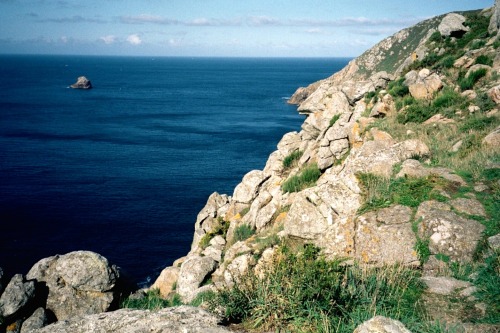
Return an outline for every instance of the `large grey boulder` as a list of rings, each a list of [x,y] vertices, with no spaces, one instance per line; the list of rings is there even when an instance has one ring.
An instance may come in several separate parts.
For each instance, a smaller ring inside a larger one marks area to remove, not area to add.
[[[13,318],[27,306],[35,297],[35,281],[26,281],[24,277],[20,274],[15,274],[12,278],[2,294],[0,298],[0,318]]]
[[[79,78],[78,76],[77,82],[71,85],[70,87],[74,89],[91,89],[92,87],[90,80],[89,80],[84,76],[80,76]]]
[[[177,283],[177,291],[184,302],[189,303],[196,297],[198,288],[200,287],[205,278],[215,270],[216,266],[216,262],[213,258],[194,255],[186,260],[181,266]]]
[[[29,333],[36,329],[39,329],[44,327],[48,325],[49,321],[49,319],[46,312],[44,308],[40,307],[41,308],[36,309],[32,315],[27,319],[24,321],[21,327],[21,333]]]
[[[426,201],[419,205],[415,219],[422,219],[418,226],[418,234],[421,239],[429,239],[429,249],[432,254],[441,254],[449,256],[452,261],[471,261],[475,250],[485,228],[482,224],[474,220],[468,219],[458,215],[452,211],[449,205],[435,201]]]
[[[462,24],[467,20],[464,16],[456,13],[451,13],[446,15],[441,22],[438,27],[438,31],[440,32],[442,36],[453,36],[457,35],[459,36],[470,30],[470,29]]]
[[[96,253],[88,251],[76,251],[63,255],[58,255],[41,260],[33,266],[27,275],[28,279],[34,280],[45,283],[48,289],[47,308],[54,313],[58,320],[63,320],[80,315],[99,313],[107,311],[117,299],[118,295],[117,285],[119,274],[117,267],[110,265],[107,259]]]
[[[401,322],[393,319],[381,316],[376,316],[369,320],[364,322],[355,329],[353,333],[411,333]]]
[[[170,308],[165,308],[158,311],[140,310],[123,309],[111,312],[71,318],[68,320],[58,322],[40,329],[30,331],[34,333],[136,333],[143,332],[166,333],[215,333],[230,332],[229,330],[219,325],[219,321],[217,317],[199,308],[184,306]]]

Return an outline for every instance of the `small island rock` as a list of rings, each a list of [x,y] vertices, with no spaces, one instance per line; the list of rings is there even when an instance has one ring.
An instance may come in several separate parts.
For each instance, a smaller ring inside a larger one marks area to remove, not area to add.
[[[77,82],[71,85],[70,87],[74,89],[91,89],[92,87],[90,80],[89,80],[84,76],[80,76],[79,78],[78,76]]]

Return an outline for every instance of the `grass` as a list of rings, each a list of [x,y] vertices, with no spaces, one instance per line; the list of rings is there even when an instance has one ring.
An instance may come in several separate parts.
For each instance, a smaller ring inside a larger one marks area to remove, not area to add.
[[[243,241],[249,238],[253,235],[255,234],[255,230],[251,228],[248,224],[243,224],[237,227],[236,227],[234,236],[235,238],[235,242],[242,241]]]
[[[399,204],[414,208],[424,201],[433,199],[439,194],[433,189],[437,186],[445,186],[447,182],[441,178],[433,176],[422,178],[405,177],[388,179],[368,173],[363,173],[357,175],[363,189],[365,201],[358,211],[358,215],[369,211],[387,207],[393,204]]]
[[[475,64],[481,64],[491,66],[493,65],[493,59],[490,57],[486,55],[481,55],[477,57],[475,61]]]
[[[285,169],[289,169],[296,165],[298,160],[302,157],[303,153],[302,151],[296,150],[284,158],[283,162],[283,166]]]
[[[244,326],[262,331],[327,332],[352,332],[356,326],[377,314],[401,320],[412,332],[428,332],[430,325],[425,322],[425,312],[419,300],[424,288],[418,278],[418,272],[398,266],[392,266],[380,268],[371,268],[345,265],[342,260],[327,261],[319,255],[319,249],[307,244],[297,252],[293,251],[285,245],[281,245],[277,250],[273,259],[274,265],[268,268],[261,280],[253,274],[249,274],[238,284],[231,289],[221,291],[213,302],[212,307],[223,307],[226,320],[233,322],[243,322]]]
[[[308,165],[298,174],[291,177],[282,184],[282,189],[284,193],[298,192],[306,188],[314,186],[321,175],[321,171],[318,168],[317,163],[313,163]]]
[[[119,308],[127,308],[149,310],[158,310],[162,308],[182,305],[180,298],[177,294],[171,299],[165,299],[161,298],[159,290],[157,289],[148,291],[143,297],[129,297],[122,301]]]
[[[403,83],[405,79],[403,77],[399,79],[394,81],[389,82],[388,87],[388,93],[394,97],[401,97],[407,95],[409,92],[409,88]]]
[[[335,115],[331,118],[329,123],[329,127],[332,127],[339,119],[341,115],[339,114],[337,114]]]
[[[467,76],[459,79],[458,83],[462,91],[468,90],[472,89],[477,82],[483,77],[487,75],[487,70],[484,68],[480,68],[479,70],[473,71]]]
[[[402,124],[411,123],[418,123],[418,124],[422,123],[434,115],[438,113],[438,109],[431,105],[426,101],[418,100],[411,104],[405,109],[397,113],[397,121]]]

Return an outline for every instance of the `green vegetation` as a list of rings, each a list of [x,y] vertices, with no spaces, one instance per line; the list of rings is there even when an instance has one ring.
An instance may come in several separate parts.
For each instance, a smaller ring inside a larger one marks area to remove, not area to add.
[[[481,68],[477,70],[470,73],[469,74],[469,75],[459,79],[458,83],[462,91],[472,89],[477,82],[478,81],[487,74],[487,70],[485,68]]]
[[[477,271],[477,277],[474,282],[478,289],[474,296],[475,296],[487,305],[486,317],[480,321],[497,324],[500,323],[500,252],[495,252],[485,260],[485,264],[479,267]]]
[[[310,245],[306,245],[296,253],[288,247],[283,245],[278,248],[274,257],[275,265],[266,271],[261,279],[252,274],[248,275],[230,290],[223,290],[212,303],[213,308],[223,306],[226,319],[232,322],[243,322],[246,327],[262,330],[314,332],[352,332],[355,327],[375,314],[388,316],[402,321],[413,332],[429,332],[430,325],[424,323],[425,313],[419,299],[424,287],[419,282],[417,272],[398,266],[379,268],[367,268],[345,265],[342,260],[327,261],[319,255],[319,249]]]
[[[235,228],[235,233],[234,238],[235,236],[235,242],[239,241],[243,241],[249,238],[253,235],[255,234],[255,230],[251,228],[248,224],[243,224]]]
[[[158,289],[148,291],[143,297],[129,297],[121,302],[120,308],[128,308],[150,310],[157,310],[162,308],[182,305],[180,298],[177,294],[171,299],[161,299],[160,293]]]
[[[339,119],[341,115],[339,114],[337,114],[335,115],[331,118],[329,123],[329,127],[332,127]]]
[[[486,55],[481,55],[477,57],[475,61],[475,64],[481,64],[491,66],[493,65],[493,59],[490,57]]]
[[[488,117],[484,115],[480,114],[478,115],[474,115],[470,117],[469,117],[460,125],[460,129],[462,132],[477,131],[483,130],[491,126],[491,124],[495,123],[496,119],[493,117]]]
[[[283,161],[283,165],[285,169],[289,169],[293,167],[302,156],[304,152],[297,150],[285,157]]]
[[[409,92],[409,88],[404,83],[405,79],[403,77],[395,81],[391,81],[388,85],[388,93],[394,97],[401,97],[407,95]]]
[[[303,169],[301,170],[299,174],[291,177],[282,184],[282,189],[284,193],[298,192],[306,188],[314,186],[321,175],[321,171],[318,168],[317,163],[313,163],[308,165]]]
[[[219,216],[217,226],[212,231],[205,234],[202,238],[199,243],[199,246],[203,249],[204,249],[209,246],[210,242],[215,236],[220,235],[225,238],[226,235],[229,228],[230,222],[224,220],[220,217]]]

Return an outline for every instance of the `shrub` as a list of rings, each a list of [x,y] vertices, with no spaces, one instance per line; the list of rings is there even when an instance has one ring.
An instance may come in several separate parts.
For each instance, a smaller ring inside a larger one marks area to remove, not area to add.
[[[484,115],[474,115],[468,118],[461,124],[460,129],[463,132],[467,132],[472,130],[477,131],[484,130],[496,121],[497,120],[493,117],[488,117]]]
[[[284,158],[283,163],[284,168],[287,169],[291,168],[294,164],[297,161],[302,157],[303,153],[302,151],[296,150]]]
[[[439,31],[435,31],[429,38],[429,42],[436,42],[438,43],[442,41],[442,36],[440,32]]]
[[[283,183],[282,188],[284,193],[298,192],[308,187],[315,186],[316,182],[319,178],[321,176],[321,172],[318,168],[317,164],[314,163],[307,166],[297,175],[292,176],[288,180]]]
[[[399,79],[398,80],[389,82],[388,87],[388,92],[394,97],[401,97],[407,95],[409,92],[409,88],[404,83],[404,77],[403,77]]]
[[[484,46],[487,43],[483,40],[475,40],[471,43],[470,48],[471,50],[478,49]]]
[[[485,68],[481,68],[477,70],[470,73],[469,74],[469,75],[465,77],[460,79],[458,83],[462,91],[468,90],[473,88],[473,87],[477,82],[478,81],[487,74],[487,70]]]
[[[434,115],[438,112],[436,108],[432,105],[430,105],[423,101],[416,101],[416,103],[411,104],[404,110],[399,112],[396,118],[398,122],[402,124],[410,123],[421,123],[425,121]]]
[[[475,64],[481,64],[491,66],[493,65],[493,59],[486,55],[481,55],[477,57],[475,61]]]
[[[496,107],[496,103],[492,100],[486,92],[482,92],[478,93],[476,98],[475,101],[475,105],[476,105],[484,112],[488,111]]]
[[[436,64],[435,68],[452,68],[456,59],[456,57],[452,55],[449,55],[444,57]]]
[[[243,241],[249,238],[253,235],[255,234],[255,230],[251,228],[248,224],[242,224],[235,229],[235,242],[239,241]]]
[[[357,325],[372,317],[374,313],[388,316],[403,321],[412,331],[416,331],[415,324],[423,320],[423,309],[419,305],[419,299],[423,291],[416,272],[397,266],[378,268],[366,268],[344,265],[342,260],[327,261],[320,257],[318,249],[310,245],[306,245],[296,253],[286,246],[280,246],[277,250],[273,261],[274,265],[266,270],[261,279],[250,273],[231,289],[226,289],[220,292],[212,304],[213,308],[222,306],[227,320],[235,322],[243,321],[246,325],[260,330],[314,332],[323,331],[352,332]]]
[[[437,108],[444,108],[456,105],[462,103],[465,99],[464,97],[459,94],[459,93],[454,91],[451,87],[445,87],[434,100],[433,102],[433,106]]]

